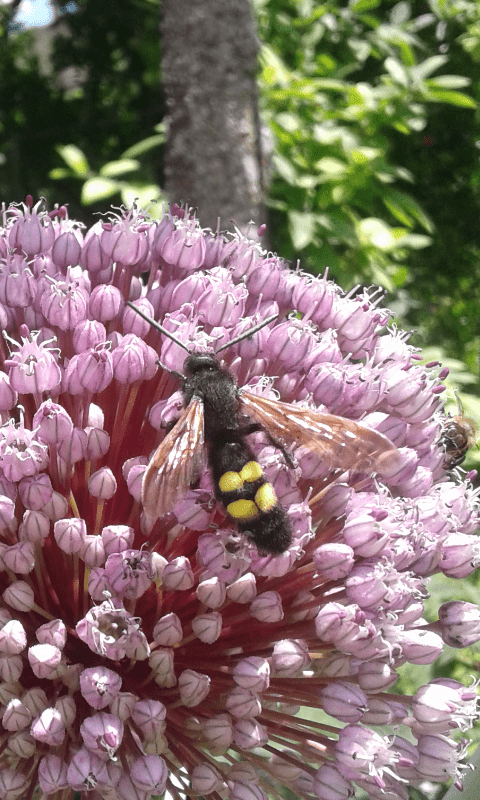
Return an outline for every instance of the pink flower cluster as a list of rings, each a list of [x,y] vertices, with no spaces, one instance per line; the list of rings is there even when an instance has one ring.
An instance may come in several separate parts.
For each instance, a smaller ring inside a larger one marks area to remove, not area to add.
[[[93,800],[146,800],[164,794],[175,799],[196,795],[235,800],[261,800],[285,787],[297,797],[347,800],[358,786],[375,800],[407,800],[409,785],[460,779],[465,746],[450,734],[470,727],[477,714],[475,691],[452,680],[435,680],[411,697],[389,693],[401,664],[432,664],[446,645],[462,648],[480,639],[480,614],[473,604],[453,601],[440,607],[437,622],[428,624],[422,615],[428,577],[440,571],[454,579],[470,574],[480,561],[478,502],[469,475],[445,469],[442,369],[437,364],[421,365],[420,355],[390,323],[390,316],[367,291],[346,296],[329,280],[294,271],[245,237],[203,231],[191,213],[175,206],[156,221],[134,207],[84,231],[61,206],[50,213],[28,203],[4,210],[0,238],[0,523],[0,798],[72,800],[76,791]],[[278,317],[254,335],[222,351],[222,359],[242,387],[359,422],[386,435],[399,449],[398,469],[387,477],[335,470],[301,444],[294,450],[295,468],[259,433],[249,437],[291,523],[293,544],[280,556],[265,555],[235,530],[215,494],[209,469],[165,518],[151,520],[141,508],[142,475],[166,425],[179,416],[183,401],[173,370],[181,371],[185,353],[125,304],[128,299],[194,350],[213,351],[274,313]],[[375,726],[394,725],[392,736],[376,730]]]

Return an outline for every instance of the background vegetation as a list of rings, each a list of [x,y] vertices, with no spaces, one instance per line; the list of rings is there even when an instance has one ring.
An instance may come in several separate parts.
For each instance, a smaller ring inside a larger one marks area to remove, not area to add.
[[[477,0],[352,0],[348,3],[331,0],[254,0],[261,46],[258,80],[262,113],[271,149],[271,177],[267,199],[272,245],[280,254],[316,273],[328,266],[331,274],[346,290],[359,283],[382,285],[388,292],[388,301],[407,326],[416,329],[414,342],[428,349],[428,358],[439,358],[450,367],[467,413],[480,421],[478,308],[480,288],[480,149],[480,6]],[[122,3],[77,0],[76,6],[57,4],[58,20],[47,29],[16,30],[13,4],[0,6],[0,190],[3,198],[22,198],[27,190],[35,196],[44,195],[50,204],[68,196],[71,216],[89,221],[109,201],[145,200],[162,196],[164,154],[162,122],[166,113],[161,81],[160,5],[156,0],[126,0]],[[480,452],[471,451],[470,463],[480,463]]]

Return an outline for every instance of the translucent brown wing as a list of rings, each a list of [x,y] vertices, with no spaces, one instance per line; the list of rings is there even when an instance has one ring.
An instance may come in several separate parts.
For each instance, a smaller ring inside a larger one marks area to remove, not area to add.
[[[174,427],[166,436],[153,455],[147,467],[142,483],[142,502],[147,512],[153,516],[160,517],[169,513],[177,502],[185,497],[191,484],[200,476],[204,463],[204,413],[202,400],[194,396]]]
[[[390,440],[382,434],[352,420],[333,415],[320,413],[314,410],[291,404],[271,400],[243,390],[240,395],[243,408],[249,415],[264,426],[273,436],[278,438],[287,445],[304,446],[319,456],[329,469],[354,469],[359,472],[377,472],[391,474],[401,465],[401,455]]]

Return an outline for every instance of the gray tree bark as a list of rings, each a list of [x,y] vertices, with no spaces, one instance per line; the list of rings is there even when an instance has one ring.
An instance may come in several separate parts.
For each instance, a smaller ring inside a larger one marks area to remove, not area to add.
[[[216,228],[219,218],[222,228],[232,228],[231,220],[243,230],[251,219],[258,223],[264,222],[262,158],[256,79],[258,44],[249,0],[163,0],[163,18],[162,25],[163,47],[162,71],[168,109],[165,166],[165,188],[171,202],[185,202],[197,208],[201,225]]]

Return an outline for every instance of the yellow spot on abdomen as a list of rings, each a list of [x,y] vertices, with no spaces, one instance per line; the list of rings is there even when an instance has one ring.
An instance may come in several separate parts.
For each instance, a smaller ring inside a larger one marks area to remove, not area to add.
[[[258,490],[255,495],[255,502],[259,509],[264,513],[266,513],[276,506],[277,501],[277,497],[273,486],[269,483],[264,483]]]
[[[239,473],[241,478],[245,481],[249,482],[253,482],[257,480],[263,476],[263,471],[259,463],[255,461],[251,461],[246,463]]]
[[[228,504],[226,508],[229,514],[235,519],[243,521],[253,520],[259,516],[259,511],[254,501],[245,499],[241,499]]]
[[[244,480],[238,472],[230,471],[223,474],[220,478],[218,483],[219,487],[222,492],[231,492],[239,489],[243,486]]]

